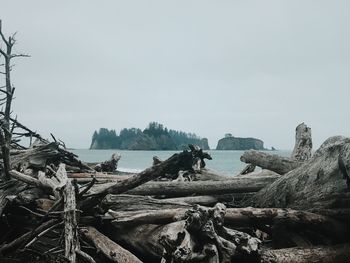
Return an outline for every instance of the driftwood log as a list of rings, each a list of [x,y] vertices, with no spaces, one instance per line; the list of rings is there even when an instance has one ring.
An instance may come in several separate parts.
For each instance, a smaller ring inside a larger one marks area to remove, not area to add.
[[[261,263],[318,263],[345,263],[349,262],[350,256],[350,244],[340,244],[342,245],[318,247],[306,248],[305,247],[289,248],[273,250],[263,250],[261,254]]]
[[[300,166],[281,176],[268,170],[264,170],[234,177],[223,176],[202,167],[202,160],[192,152],[187,151],[174,155],[167,160],[158,162],[148,169],[138,174],[118,176],[95,173],[66,173],[65,165],[56,164],[63,155],[51,154],[50,147],[34,146],[28,151],[38,151],[36,160],[22,150],[17,150],[17,164],[10,173],[12,180],[4,182],[0,195],[5,219],[20,218],[21,213],[34,218],[35,226],[14,236],[4,237],[0,247],[0,252],[6,254],[21,249],[39,251],[44,255],[60,255],[71,262],[103,262],[107,259],[113,262],[159,262],[165,263],[186,262],[222,263],[227,262],[301,262],[316,261],[315,257],[322,256],[329,262],[332,257],[339,263],[347,255],[350,211],[348,190],[350,183],[349,160],[350,140],[342,137],[328,139],[310,160],[295,161]],[[151,181],[160,177],[177,180],[179,174],[190,173],[192,181]],[[50,158],[41,155],[38,147],[49,152]],[[76,171],[75,167],[70,167],[71,162],[68,166],[71,171]],[[255,207],[236,207],[242,204]],[[233,208],[226,208],[224,203]]]
[[[233,195],[203,196],[193,196],[173,198],[159,199],[153,198],[149,196],[131,195],[126,194],[116,195],[109,194],[104,198],[102,202],[102,206],[106,209],[111,209],[115,211],[136,211],[153,210],[157,210],[179,208],[184,208],[189,209],[192,205],[196,204],[204,206],[212,206],[219,202],[233,202]]]
[[[241,156],[240,160],[253,166],[258,166],[264,169],[270,170],[282,175],[287,173],[293,170],[298,167],[304,162],[311,158],[312,150],[312,146],[311,129],[302,123],[297,126],[296,130],[295,141],[295,146],[292,153],[292,157],[282,157],[278,155],[269,153],[252,150],[247,151]]]
[[[177,175],[180,170],[186,170],[193,171],[194,160],[198,157],[197,149],[195,149],[195,152],[186,151],[176,154],[172,155],[171,157],[164,161],[147,169],[140,173],[130,177],[125,180],[115,183],[106,184],[98,188],[94,190],[96,191],[91,191],[90,196],[81,203],[81,209],[86,209],[91,208],[100,203],[107,194],[119,194],[124,193],[136,187],[149,181],[166,175],[167,174],[175,174]],[[207,153],[200,152],[204,156],[203,158],[207,156]]]
[[[254,150],[250,150],[245,152],[244,152],[240,159],[243,162],[255,165],[261,167],[261,168],[270,170],[282,175],[292,170],[293,170],[301,165],[301,162],[299,162],[287,157],[282,157],[276,154],[271,154]]]
[[[282,224],[287,226],[292,229],[296,233],[301,232],[307,229],[308,233],[304,236],[311,238],[322,235],[329,237],[340,242],[344,242],[348,235],[348,229],[347,225],[329,217],[303,211],[299,211],[288,209],[270,209],[266,208],[262,209],[256,208],[228,208],[224,216],[225,226],[236,227],[254,227],[258,228],[264,226],[271,226],[271,235],[278,235],[280,230],[278,226]],[[134,211],[120,211],[116,212],[111,210],[107,211],[113,219],[111,224],[118,228],[146,224],[167,224],[185,219],[188,208],[177,208],[175,209],[152,210]],[[318,244],[322,244],[321,239]],[[272,227],[276,224],[276,228]]]
[[[121,158],[121,155],[115,153],[111,156],[110,160],[108,160],[104,162],[98,164],[93,168],[98,172],[115,172],[117,169],[118,163]]]
[[[249,176],[245,177],[240,177],[239,179],[233,178],[231,180],[211,181],[204,181],[182,182],[152,182],[145,184],[130,191],[128,193],[132,194],[141,195],[159,195],[171,197],[175,197],[193,195],[193,194],[200,195],[210,195],[231,194],[234,196],[235,193],[239,193],[256,192],[260,190],[264,187],[276,180],[280,176],[272,176],[260,177]]]
[[[263,189],[247,202],[247,205],[251,205],[259,207],[287,207],[297,209],[315,209],[348,208],[350,199],[349,192],[349,188],[347,184],[348,178],[341,167],[350,167],[350,138],[337,136],[327,139],[315,153],[311,159],[303,165],[288,173]],[[339,163],[343,163],[343,166],[339,166]]]
[[[184,220],[162,226],[156,225],[143,225],[133,228],[128,228],[118,229],[115,238],[126,243],[139,253],[147,256],[149,262],[158,262],[161,256],[164,262],[201,262],[206,263],[213,262],[228,263],[235,258],[246,257],[250,257],[254,258],[258,256],[259,240],[245,233],[224,227],[225,206],[219,203],[213,208],[205,208],[198,206],[187,211]]]
[[[337,137],[329,138],[311,158],[311,129],[303,123],[296,128],[296,141],[292,156],[287,158],[251,151],[244,154],[241,159],[249,164],[239,176],[231,179],[206,169],[204,159],[211,159],[210,155],[204,152],[197,146],[189,145],[190,150],[176,154],[164,161],[154,157],[154,166],[140,173],[123,177],[111,177],[97,173],[66,149],[65,144],[51,135],[55,142],[49,142],[10,116],[14,89],[10,79],[11,59],[27,55],[12,53],[16,35],[5,37],[0,19],[0,48],[5,84],[0,90],[4,96],[0,99],[5,108],[0,114],[0,262],[68,262],[72,263],[83,262],[98,263],[102,262],[137,263],[143,262],[168,263],[190,263],[194,262],[213,263],[247,262],[262,263],[350,262],[350,236],[349,231],[350,205],[350,138]],[[111,160],[100,165],[97,170],[115,173],[119,156],[112,156]],[[19,144],[24,136],[30,139],[29,148]],[[252,172],[256,165],[266,169],[258,175]],[[233,206],[250,205],[255,207],[226,208],[222,202]],[[268,175],[267,169],[276,172],[284,176]],[[148,182],[154,180],[176,180],[176,182]],[[84,174],[67,176],[67,172]],[[210,205],[214,207],[204,207],[197,204]],[[32,143],[32,138],[37,138],[36,142]],[[135,194],[155,196],[135,196]]]
[[[127,250],[120,246],[94,228],[95,227],[85,227],[80,230],[84,237],[94,244],[94,246],[108,258],[111,262],[122,263],[120,262],[127,263],[143,263],[138,258]]]

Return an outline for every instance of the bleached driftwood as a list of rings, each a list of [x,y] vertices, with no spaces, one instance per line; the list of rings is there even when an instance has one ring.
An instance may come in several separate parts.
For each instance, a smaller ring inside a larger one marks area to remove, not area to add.
[[[127,250],[123,248],[104,235],[98,231],[93,227],[85,227],[79,231],[100,251],[112,262],[121,263],[121,262],[126,263],[142,263],[138,258]]]
[[[282,175],[300,166],[302,162],[299,162],[287,157],[282,157],[278,155],[274,154],[271,154],[254,150],[250,150],[245,152],[244,152],[240,159],[243,162],[261,167],[261,168],[270,170]]]
[[[312,143],[311,128],[307,127],[303,122],[296,127],[295,146],[293,150],[291,158],[297,161],[305,162],[306,161],[310,159],[312,154]]]
[[[76,261],[76,251],[80,250],[79,238],[78,233],[78,225],[76,211],[77,213],[75,191],[74,187],[69,179],[65,176],[67,179],[66,183],[63,189],[64,213],[64,225],[65,247],[65,256],[70,262],[75,263]],[[65,172],[62,168],[60,172],[58,170],[57,175],[59,172],[63,173]],[[60,176],[64,178],[64,175]]]
[[[263,189],[245,204],[261,207],[287,207],[297,209],[323,209],[347,207],[350,200],[350,196],[348,195],[349,187],[347,183],[349,179],[344,170],[338,165],[343,162],[343,167],[350,167],[350,138],[337,136],[327,139],[315,153],[310,160],[298,168],[290,172]]]
[[[144,255],[149,260],[146,262],[154,262],[163,256],[163,262],[200,262],[207,263],[211,262],[228,263],[236,257],[257,257],[260,241],[256,238],[252,237],[245,233],[224,227],[225,206],[218,204],[213,208],[204,208],[198,206],[186,212],[186,220],[176,222],[162,226],[154,225],[143,225],[136,227],[118,229],[115,239],[124,241],[135,250]],[[165,251],[164,255],[161,251]]]
[[[298,125],[296,129],[295,142],[295,146],[291,157],[282,157],[278,155],[252,150],[247,151],[241,156],[240,160],[251,165],[258,166],[264,169],[270,170],[282,175],[287,173],[292,170],[298,167],[304,162],[308,160],[311,156],[312,144],[311,133],[311,129],[303,123]]]
[[[106,209],[111,209],[115,211],[134,211],[153,210],[157,210],[179,208],[189,208],[195,204],[206,206],[214,205],[219,202],[232,202],[234,198],[230,195],[210,196],[193,196],[173,198],[159,199],[153,198],[149,196],[133,195],[123,194],[119,195],[115,195],[109,194],[103,200],[101,206]]]
[[[350,244],[340,244],[342,245],[330,246],[314,247],[308,248],[302,247],[290,248],[271,250],[262,250],[261,257],[261,263],[318,263],[342,263],[349,262],[350,254]]]
[[[199,195],[212,195],[231,194],[234,196],[235,193],[241,193],[254,192],[258,191],[269,184],[276,180],[280,176],[270,176],[262,177],[247,176],[247,177],[233,178],[229,180],[211,181],[203,181],[181,182],[150,182],[136,188],[127,192],[130,194],[143,195],[163,195],[168,197],[172,197],[189,196],[194,194]]]

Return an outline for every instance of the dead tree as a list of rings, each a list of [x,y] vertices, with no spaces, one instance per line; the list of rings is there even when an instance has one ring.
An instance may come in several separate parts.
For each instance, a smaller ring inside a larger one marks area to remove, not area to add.
[[[0,140],[2,156],[3,160],[4,176],[5,180],[10,178],[9,170],[10,172],[10,150],[12,138],[12,133],[14,126],[11,127],[10,121],[11,115],[11,107],[14,93],[15,89],[12,84],[11,79],[11,72],[12,68],[11,59],[18,57],[28,57],[28,55],[20,54],[13,54],[13,47],[16,42],[15,38],[15,34],[7,38],[6,38],[2,29],[2,22],[0,19],[0,32],[1,40],[2,44],[5,48],[0,47],[0,52],[1,56],[4,60],[4,64],[0,64],[4,67],[4,71],[0,73],[5,75],[5,85],[0,87],[0,92],[4,94],[4,97],[0,99],[1,105],[5,105],[5,109],[0,111],[4,111],[3,117],[0,121]]]

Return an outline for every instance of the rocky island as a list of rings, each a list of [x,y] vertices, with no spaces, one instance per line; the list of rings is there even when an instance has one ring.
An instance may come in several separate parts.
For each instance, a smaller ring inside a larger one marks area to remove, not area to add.
[[[232,134],[226,134],[225,137],[219,140],[217,145],[216,150],[248,150],[252,149],[257,150],[264,150],[264,143],[262,140],[254,138],[241,138],[232,136]]]
[[[188,144],[198,145],[200,147],[205,150],[209,149],[208,141],[206,138],[202,138],[192,133],[186,133],[181,131],[171,130],[156,122],[151,122],[146,129],[142,130],[137,128],[123,129],[120,132],[118,136],[115,130],[109,130],[105,128],[101,128],[98,132],[95,131],[92,138],[90,149],[110,149],[133,150],[181,150],[186,149]]]

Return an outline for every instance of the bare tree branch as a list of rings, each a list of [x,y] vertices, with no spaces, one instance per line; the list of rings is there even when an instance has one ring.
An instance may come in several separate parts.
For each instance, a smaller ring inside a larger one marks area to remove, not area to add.
[[[0,19],[0,35],[2,40],[6,46],[6,52],[0,47],[0,53],[4,56],[5,60],[4,66],[5,70],[4,74],[5,76],[5,89],[0,89],[0,92],[5,94],[6,96],[5,110],[3,114],[4,117],[1,121],[0,128],[1,130],[0,139],[2,156],[4,165],[5,179],[10,179],[10,172],[9,174],[10,166],[10,151],[12,140],[12,133],[16,123],[12,122],[12,128],[10,123],[11,119],[11,107],[13,99],[15,88],[12,86],[10,73],[12,69],[11,63],[11,59],[17,57],[26,57],[29,55],[21,54],[12,54],[12,47],[16,42],[15,38],[16,32],[11,36],[7,40],[2,30],[2,22]]]
[[[11,60],[12,58],[21,57],[30,57],[30,55],[26,54],[14,54],[10,56]]]

